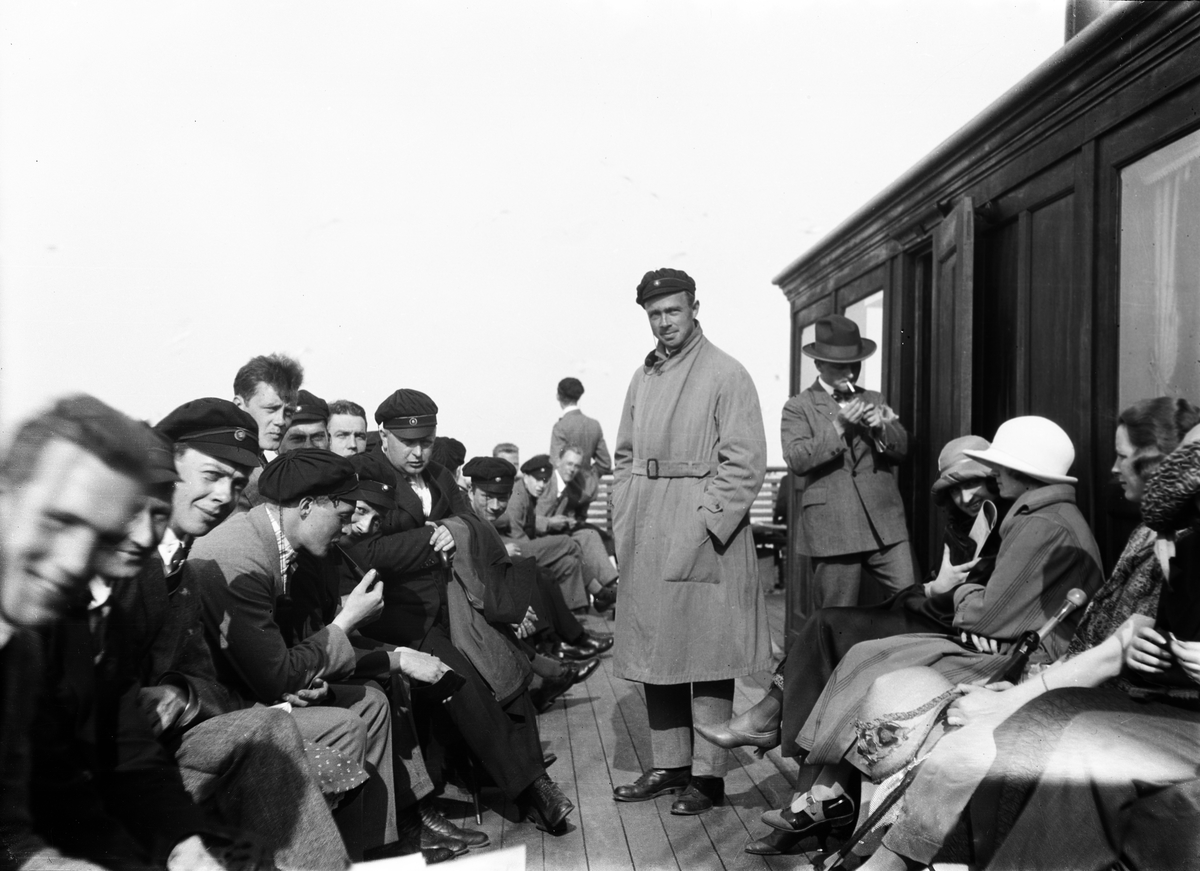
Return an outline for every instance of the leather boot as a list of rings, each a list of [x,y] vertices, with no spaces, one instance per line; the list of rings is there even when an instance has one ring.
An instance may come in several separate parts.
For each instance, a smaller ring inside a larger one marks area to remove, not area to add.
[[[553,835],[565,833],[567,818],[574,808],[573,804],[547,775],[543,774],[525,789],[522,795],[522,804],[527,807],[525,819],[533,821],[539,829]]]

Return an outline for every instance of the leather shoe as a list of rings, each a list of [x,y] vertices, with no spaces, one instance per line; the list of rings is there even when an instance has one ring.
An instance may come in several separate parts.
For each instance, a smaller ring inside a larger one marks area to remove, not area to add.
[[[442,848],[450,850],[453,856],[458,856],[468,852],[468,845],[458,838],[445,835],[422,823],[420,838],[420,845],[422,852],[431,849]]]
[[[614,639],[611,634],[594,632],[590,630],[585,630],[587,638],[589,643],[596,648],[599,653],[605,652],[612,648],[614,644]]]
[[[547,775],[542,774],[524,791],[525,802],[528,807],[524,818],[533,821],[540,830],[555,835],[565,832],[567,818],[574,808],[573,804]]]
[[[690,767],[667,769],[653,768],[646,771],[633,783],[616,787],[613,792],[614,801],[635,802],[649,800],[661,795],[679,793],[686,789],[691,779]]]
[[[600,641],[608,641],[613,639],[614,637],[613,633],[595,629],[593,628],[589,628],[585,630],[589,636]]]
[[[616,583],[615,582],[603,587],[592,596],[593,606],[598,613],[603,613],[611,609],[616,605],[617,595]]]
[[[574,663],[564,664],[564,666],[569,665],[575,675],[573,683],[579,683],[584,681],[598,668],[599,664],[598,660],[591,660],[591,661],[580,663]]]
[[[806,836],[793,833],[787,833],[776,830],[771,830],[761,838],[748,841],[744,848],[744,852],[754,855],[792,855],[805,852],[799,847],[804,840]]]
[[[557,677],[542,678],[541,685],[530,691],[530,697],[535,709],[539,714],[547,711],[559,697],[563,695],[576,681],[578,669],[575,663],[562,663],[562,673]]]
[[[830,791],[827,798],[817,799],[813,794],[818,788],[801,796],[781,809],[764,812],[761,816],[762,822],[780,831],[801,834],[809,833],[819,836],[836,827],[853,823],[855,816],[855,806],[853,801],[836,787],[837,792]],[[798,803],[801,809],[795,812],[791,807]]]
[[[724,803],[724,782],[722,777],[702,776],[693,776],[686,790],[672,803],[670,811],[673,815],[693,815],[700,814]]]
[[[601,651],[595,643],[586,634],[575,644],[569,644],[565,642],[560,642],[554,646],[554,655],[561,660],[583,661],[595,658]]]
[[[489,837],[485,832],[459,827],[444,816],[429,799],[423,799],[420,803],[419,812],[423,828],[430,829],[438,833],[461,841],[469,847],[481,847],[489,844]]]

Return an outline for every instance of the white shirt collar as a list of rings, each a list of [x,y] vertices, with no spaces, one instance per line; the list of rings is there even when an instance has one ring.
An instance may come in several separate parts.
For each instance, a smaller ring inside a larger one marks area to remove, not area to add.
[[[563,407],[561,412],[560,417],[566,416],[570,412],[579,410],[579,406],[576,404],[570,404],[570,405]]]

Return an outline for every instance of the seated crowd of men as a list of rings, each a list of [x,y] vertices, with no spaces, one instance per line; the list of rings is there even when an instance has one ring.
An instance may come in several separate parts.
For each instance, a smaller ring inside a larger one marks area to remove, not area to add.
[[[376,408],[372,434],[363,407],[348,401],[325,402],[301,388],[302,369],[286,356],[253,357],[236,375],[232,399],[202,398],[184,402],[150,428],[87,396],[68,397],[22,426],[0,470],[0,855],[2,868],[343,869],[354,861],[420,852],[431,863],[489,844],[486,833],[452,824],[435,801],[450,777],[497,786],[523,819],[554,835],[566,830],[573,805],[546,772],[556,757],[543,749],[536,716],[594,671],[613,637],[584,627],[577,615],[614,607],[618,572],[602,532],[586,524],[587,504],[595,495],[593,460],[605,471],[607,451],[567,441],[520,464],[518,455],[466,457],[461,442],[437,436],[437,405],[419,390],[397,389]],[[583,392],[575,378],[559,384],[564,409]]]

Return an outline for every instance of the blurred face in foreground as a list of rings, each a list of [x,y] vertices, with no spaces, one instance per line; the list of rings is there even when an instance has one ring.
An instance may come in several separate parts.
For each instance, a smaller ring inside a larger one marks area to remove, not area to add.
[[[25,482],[0,490],[0,538],[3,542],[3,567],[0,576],[0,619],[18,626],[47,625],[62,615],[73,597],[91,577],[96,550],[103,546],[116,547],[126,536],[126,525],[142,506],[144,491],[139,481],[111,468],[84,448],[63,439],[51,438],[38,454],[35,468]]]
[[[164,493],[148,496],[142,508],[127,525],[124,539],[115,546],[104,546],[98,550],[95,559],[95,573],[109,580],[123,580],[135,577],[155,555],[170,520],[172,508],[168,489]]]

